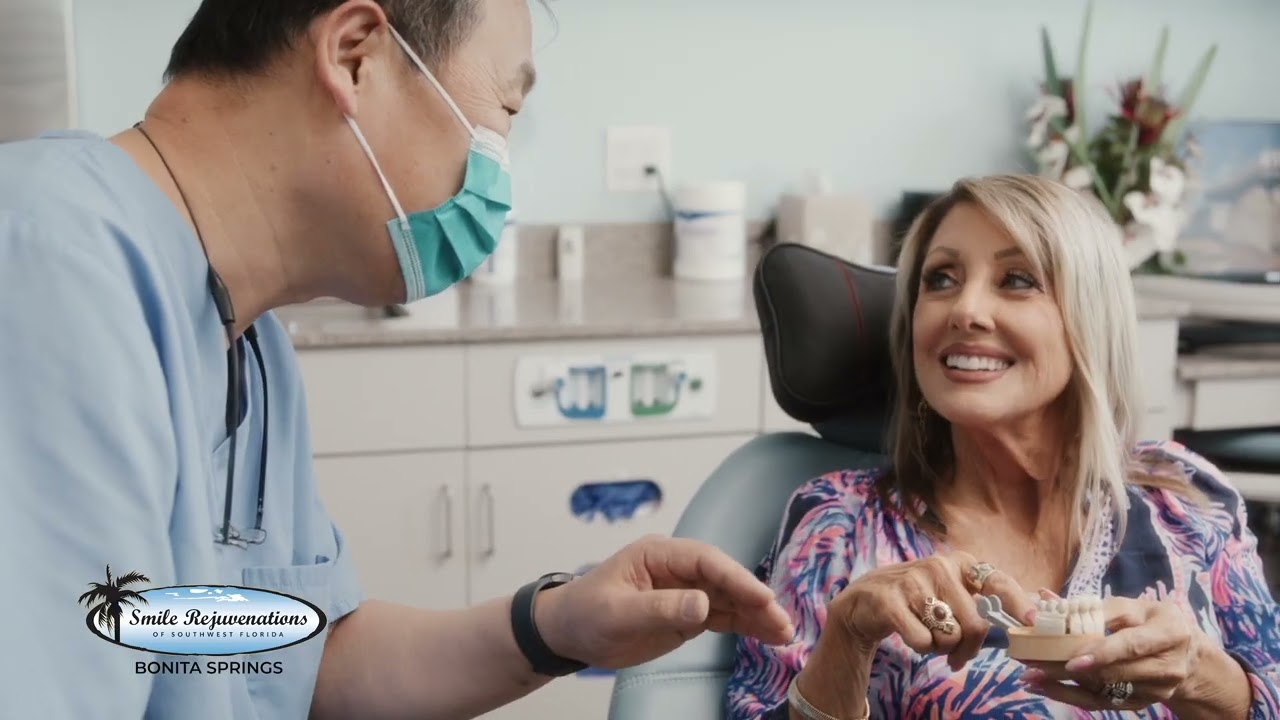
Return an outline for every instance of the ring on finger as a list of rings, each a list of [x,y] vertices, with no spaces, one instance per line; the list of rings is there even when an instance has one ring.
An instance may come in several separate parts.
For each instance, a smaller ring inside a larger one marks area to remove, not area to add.
[[[925,602],[925,609],[921,617],[923,624],[931,630],[936,630],[944,634],[952,634],[956,632],[957,626],[952,608],[945,602],[935,597],[928,597]]]
[[[968,571],[968,578],[974,587],[978,592],[982,590],[988,577],[995,572],[995,568],[992,564],[985,562],[977,562],[970,567]]]
[[[1107,683],[1103,688],[1102,694],[1115,706],[1119,706],[1125,704],[1134,693],[1134,686],[1132,682],[1123,681]]]

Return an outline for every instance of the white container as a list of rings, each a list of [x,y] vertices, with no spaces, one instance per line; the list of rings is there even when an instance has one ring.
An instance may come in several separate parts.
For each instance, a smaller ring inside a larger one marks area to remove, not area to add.
[[[471,275],[471,279],[476,285],[491,286],[504,286],[513,284],[517,278],[518,252],[518,227],[514,214],[509,214],[494,253],[481,264]]]
[[[674,226],[675,244],[674,276],[680,279],[716,281],[742,279],[747,271],[747,237],[745,213],[746,193],[745,183],[737,182],[715,182],[686,186],[678,191],[674,200],[675,222]]]
[[[557,277],[563,283],[581,282],[584,278],[585,272],[585,229],[580,225],[566,225],[560,227],[557,237]]]

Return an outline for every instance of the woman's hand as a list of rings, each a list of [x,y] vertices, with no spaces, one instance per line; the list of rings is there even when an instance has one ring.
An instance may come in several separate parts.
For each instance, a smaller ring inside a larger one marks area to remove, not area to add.
[[[1232,685],[1230,677],[1205,678],[1206,684],[1197,682],[1206,636],[1172,603],[1112,597],[1103,601],[1109,635],[1063,665],[1025,663],[1031,668],[1021,676],[1031,692],[1087,710],[1136,710],[1158,703],[1174,706],[1195,686]],[[1239,706],[1240,698],[1229,698],[1233,693],[1228,692],[1216,717],[1232,717],[1226,712]],[[1243,699],[1247,709],[1247,692]]]
[[[974,593],[999,596],[1007,613],[1027,623],[1035,606],[1027,593],[1010,577],[962,551],[879,568],[856,578],[828,604],[828,620],[811,655],[796,680],[798,689],[808,702],[830,715],[838,717],[868,717],[866,696],[874,654],[880,642],[896,632],[911,649],[921,654],[938,653],[947,655],[953,671],[964,667],[980,650],[991,624],[979,615]]]
[[[873,654],[880,641],[895,633],[913,650],[921,654],[937,653],[947,655],[952,670],[960,670],[977,655],[991,626],[978,612],[974,594],[994,595],[999,597],[1006,612],[1025,623],[1031,622],[1034,605],[1031,597],[1008,575],[978,561],[968,553],[956,552],[877,569],[856,579],[833,600],[829,608],[829,626],[841,625],[849,636],[852,646]]]

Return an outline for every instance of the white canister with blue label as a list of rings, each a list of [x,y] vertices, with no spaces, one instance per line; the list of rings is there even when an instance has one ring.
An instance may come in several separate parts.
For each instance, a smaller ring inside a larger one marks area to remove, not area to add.
[[[481,285],[509,285],[514,283],[517,277],[518,253],[518,226],[514,212],[508,214],[503,231],[493,253],[471,274],[471,281]]]
[[[674,276],[680,279],[712,281],[736,280],[745,276],[747,268],[747,238],[745,214],[746,189],[744,183],[731,181],[688,185],[679,190],[674,201],[675,223]]]

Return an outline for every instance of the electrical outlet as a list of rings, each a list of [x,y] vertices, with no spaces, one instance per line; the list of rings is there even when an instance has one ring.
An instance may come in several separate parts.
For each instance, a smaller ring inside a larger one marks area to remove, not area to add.
[[[660,190],[659,177],[645,173],[645,167],[654,166],[660,170],[664,182],[671,184],[671,128],[664,126],[620,126],[609,128],[607,132],[606,177],[608,190],[615,192],[632,192],[655,191]]]

